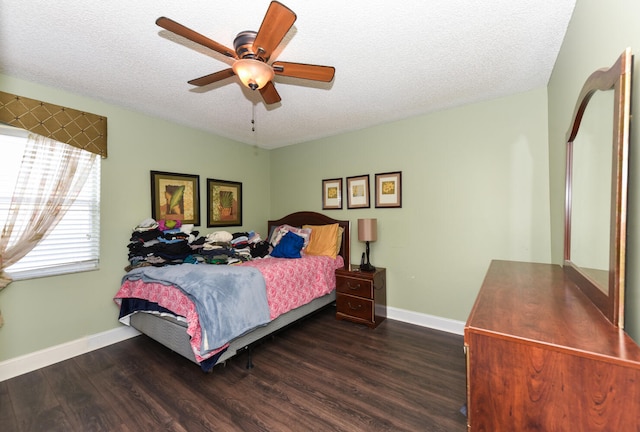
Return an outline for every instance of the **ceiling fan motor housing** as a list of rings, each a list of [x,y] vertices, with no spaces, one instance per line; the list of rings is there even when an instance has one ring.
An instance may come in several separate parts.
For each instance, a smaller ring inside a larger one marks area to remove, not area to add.
[[[234,48],[238,57],[242,59],[246,58],[259,60],[261,61],[265,61],[265,59],[257,55],[253,50],[253,44],[258,33],[254,31],[243,31],[238,34],[234,40]]]

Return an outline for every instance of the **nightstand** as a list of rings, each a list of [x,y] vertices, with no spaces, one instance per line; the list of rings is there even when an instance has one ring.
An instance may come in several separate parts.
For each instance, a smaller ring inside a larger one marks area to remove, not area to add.
[[[371,328],[375,328],[385,319],[387,314],[386,291],[386,269],[377,266],[375,272],[363,272],[359,270],[359,266],[352,265],[351,271],[345,268],[336,270],[336,305],[337,309],[336,316],[337,320],[346,320],[367,325]]]

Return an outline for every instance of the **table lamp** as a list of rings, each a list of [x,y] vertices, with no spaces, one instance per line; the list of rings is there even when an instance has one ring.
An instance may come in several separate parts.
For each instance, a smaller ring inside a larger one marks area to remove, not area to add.
[[[365,260],[365,255],[363,252],[362,262],[361,260],[360,270],[366,272],[375,272],[375,267],[370,264],[370,250],[369,241],[376,241],[377,237],[377,219],[358,219],[358,237],[359,241],[364,241],[366,244],[366,263]]]

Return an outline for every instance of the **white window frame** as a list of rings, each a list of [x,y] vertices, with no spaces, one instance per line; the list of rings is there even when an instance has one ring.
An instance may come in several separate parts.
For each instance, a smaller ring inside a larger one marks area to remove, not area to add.
[[[21,280],[95,270],[99,269],[100,241],[100,158],[97,157],[88,179],[75,202],[56,227],[31,251],[19,261],[5,270],[6,274],[14,280]],[[25,143],[29,133],[25,130],[1,125],[0,130],[0,146],[9,145],[15,146],[15,142],[8,144],[9,139],[22,139]],[[0,186],[0,231],[5,222],[13,188]],[[17,163],[13,157],[10,162],[5,156],[0,164],[0,177],[8,175],[9,164],[20,165],[21,153]],[[6,180],[0,178],[0,185],[4,185]]]

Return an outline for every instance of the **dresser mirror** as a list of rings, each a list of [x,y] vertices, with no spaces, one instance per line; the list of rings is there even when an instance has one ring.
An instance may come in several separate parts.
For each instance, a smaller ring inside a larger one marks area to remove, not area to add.
[[[565,211],[564,271],[614,325],[622,328],[624,323],[624,301],[628,156],[632,54],[627,48],[611,68],[598,70],[589,76],[581,90],[567,135],[566,154],[566,188]]]

